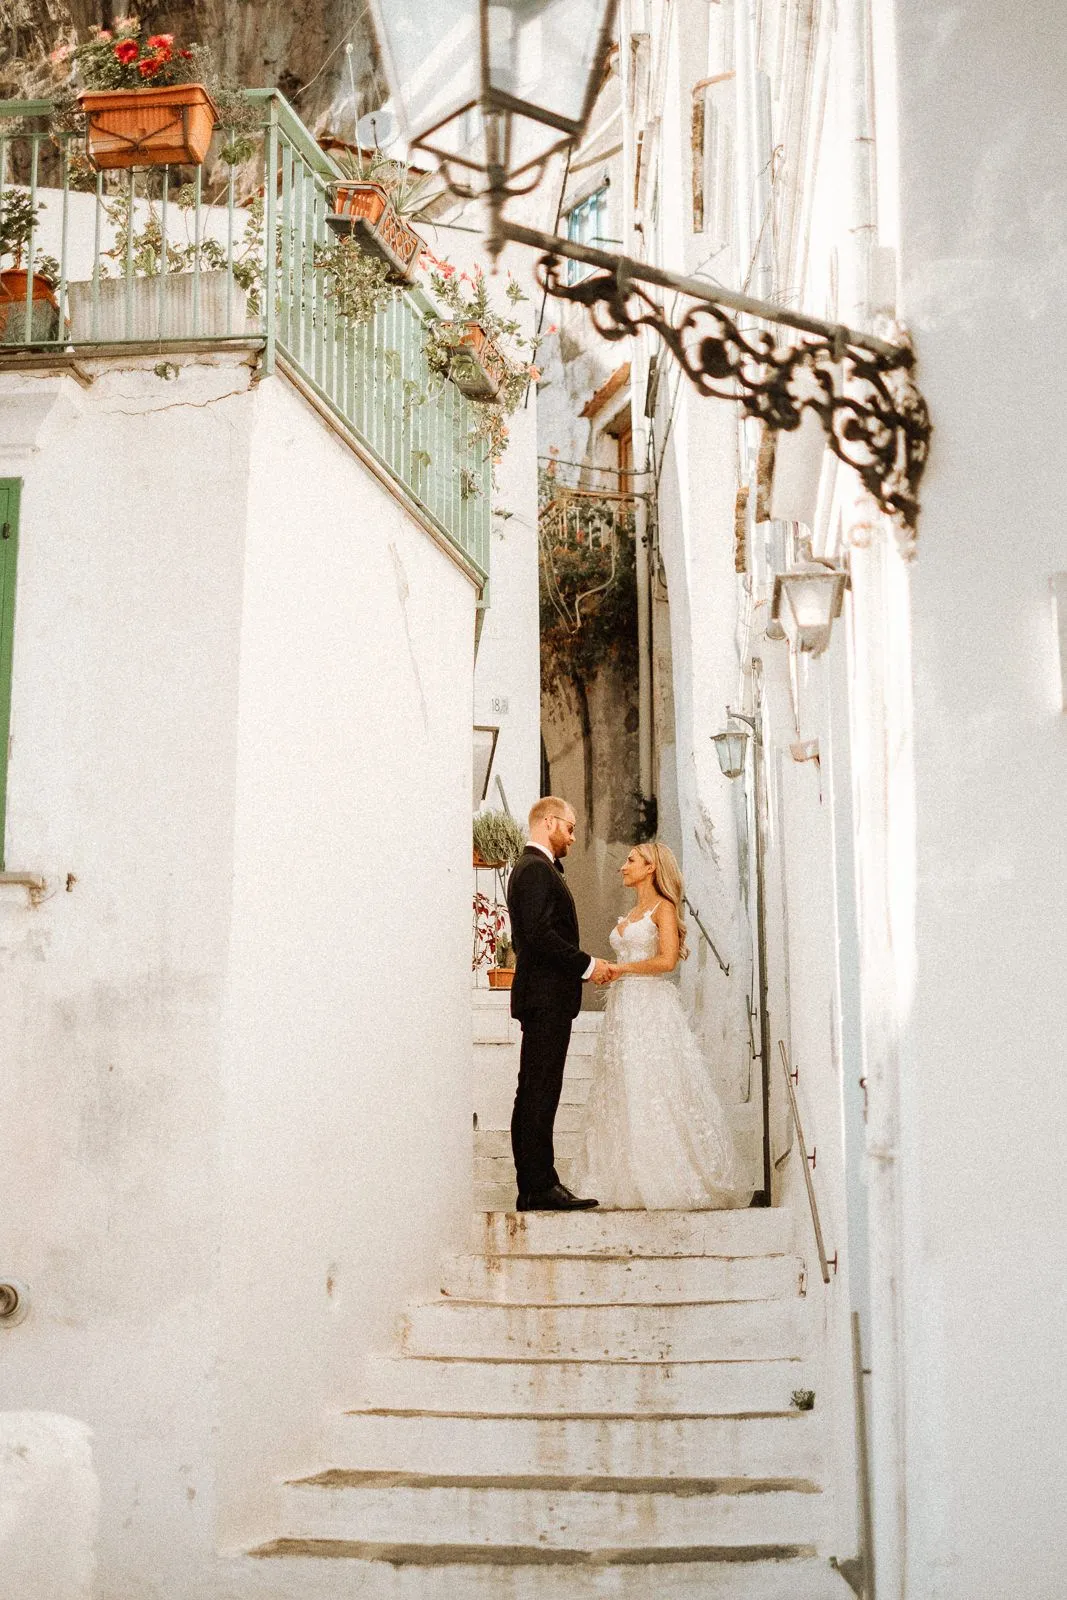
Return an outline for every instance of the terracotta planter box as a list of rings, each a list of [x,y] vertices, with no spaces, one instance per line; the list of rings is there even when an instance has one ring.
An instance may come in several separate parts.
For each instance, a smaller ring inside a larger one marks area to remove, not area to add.
[[[83,92],[78,99],[87,117],[87,141],[89,157],[96,168],[108,169],[179,164],[201,165],[205,158],[217,119],[217,110],[206,89],[201,84],[185,84],[168,87]]]
[[[29,324],[27,328],[27,289],[30,274],[26,269],[8,269],[0,273],[0,343],[8,345],[51,341],[56,337],[59,329],[58,304],[54,290],[49,280],[35,274],[32,282]]]
[[[394,280],[404,282],[411,282],[424,243],[418,233],[398,215],[383,187],[373,182],[338,184],[334,195],[334,210],[325,220],[334,232],[354,235],[363,248],[386,263]]]
[[[503,868],[505,865],[504,861],[489,861],[484,858],[479,850],[473,849],[473,866],[477,868],[490,868],[498,870]]]
[[[505,359],[479,322],[442,322],[441,333],[453,344],[448,376],[468,398],[491,402],[498,402],[507,369]]]
[[[514,978],[514,969],[509,968],[492,967],[488,969],[489,987],[495,989],[511,989]]]

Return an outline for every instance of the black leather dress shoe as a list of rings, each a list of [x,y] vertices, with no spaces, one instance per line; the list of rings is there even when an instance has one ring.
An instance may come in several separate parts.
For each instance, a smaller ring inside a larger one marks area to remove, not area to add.
[[[555,1184],[547,1190],[537,1193],[519,1194],[517,1201],[517,1211],[561,1211],[588,1210],[597,1207],[598,1200],[590,1198],[580,1198],[574,1195],[561,1184]]]

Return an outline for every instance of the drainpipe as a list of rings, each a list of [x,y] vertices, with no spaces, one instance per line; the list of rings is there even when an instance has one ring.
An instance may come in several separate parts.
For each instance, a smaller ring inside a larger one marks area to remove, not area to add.
[[[642,498],[635,500],[635,576],[637,612],[638,694],[638,785],[642,799],[647,802],[654,796],[653,765],[651,601],[647,501]],[[639,233],[635,226],[637,148],[631,40],[635,33],[643,32],[644,10],[632,0],[624,0],[620,8],[620,56],[623,117],[623,251],[647,260],[651,240],[648,230]],[[647,466],[648,434],[643,404],[647,371],[647,350],[644,342],[634,345],[631,380],[631,416],[633,464],[638,473]],[[653,480],[646,474],[643,480],[647,485]]]
[[[897,1045],[890,1006],[870,995],[864,1027],[871,1092],[867,1139],[869,1245],[874,1269],[869,1276],[870,1349],[865,1353],[872,1372],[871,1464],[875,1498],[868,1592],[882,1600],[901,1600],[904,1594],[906,1493],[903,1433],[903,1355],[896,1297],[900,1289],[900,1226]],[[867,770],[858,772],[857,814],[869,815],[868,848],[857,861],[867,912],[860,908],[863,966],[880,991],[892,980],[894,956],[885,930],[872,927],[872,908],[879,923],[889,918],[884,904],[889,874],[887,813],[889,710],[886,687],[887,605],[887,538],[878,538],[852,553],[857,648],[852,695],[852,717],[866,727]],[[846,231],[839,250],[839,317],[860,329],[870,329],[872,318],[871,271],[877,219],[870,0],[838,0],[836,40],[847,202]],[[846,485],[845,538],[854,525],[871,522],[870,508],[860,488]]]
[[[655,794],[653,775],[651,579],[649,552],[648,504],[646,497],[635,499],[635,576],[637,604],[639,785],[642,799],[648,803]],[[647,451],[647,437],[643,428],[633,436],[635,462],[644,458]],[[647,475],[644,482],[653,483],[652,475]]]

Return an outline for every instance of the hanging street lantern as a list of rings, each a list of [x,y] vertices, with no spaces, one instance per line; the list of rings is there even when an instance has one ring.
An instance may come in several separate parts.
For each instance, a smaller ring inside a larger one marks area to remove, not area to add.
[[[494,257],[502,246],[501,213],[505,199],[534,189],[550,157],[582,137],[602,82],[607,56],[614,41],[617,0],[438,0],[430,7],[421,0],[370,0],[393,100],[411,150],[423,150],[435,156],[453,193],[487,198],[491,220],[486,244]]]

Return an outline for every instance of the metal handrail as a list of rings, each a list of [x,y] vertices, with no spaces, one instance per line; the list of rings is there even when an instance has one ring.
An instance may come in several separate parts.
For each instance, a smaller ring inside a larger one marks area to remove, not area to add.
[[[800,1115],[784,1042],[780,1038],[778,1044],[797,1137],[802,1159],[804,1175],[823,1281],[829,1284],[831,1260],[827,1257],[814,1187],[811,1176]],[[836,1270],[837,1259],[836,1252],[832,1262]]]
[[[701,934],[711,950],[723,974],[730,976],[730,966],[724,962],[702,921],[699,913],[687,896],[683,895],[683,904],[692,916]]]
[[[0,187],[25,191],[34,219],[22,256],[27,269],[24,300],[6,302],[0,333],[0,355],[125,351],[148,346],[158,357],[186,346],[258,350],[261,376],[280,368],[340,431],[484,581],[489,569],[492,465],[477,435],[470,401],[428,365],[424,323],[438,314],[418,285],[411,285],[367,323],[340,316],[319,251],[330,240],[331,187],[341,173],[278,90],[245,91],[257,115],[254,136],[261,164],[261,201],[242,204],[232,165],[213,198],[202,165],[187,185],[178,166],[87,177],[88,189],[77,171],[78,135],[49,129],[50,101],[0,100]],[[149,263],[138,257],[134,240],[152,224]],[[45,247],[54,261],[44,277],[41,257]],[[169,378],[175,369],[161,360],[156,373]]]

